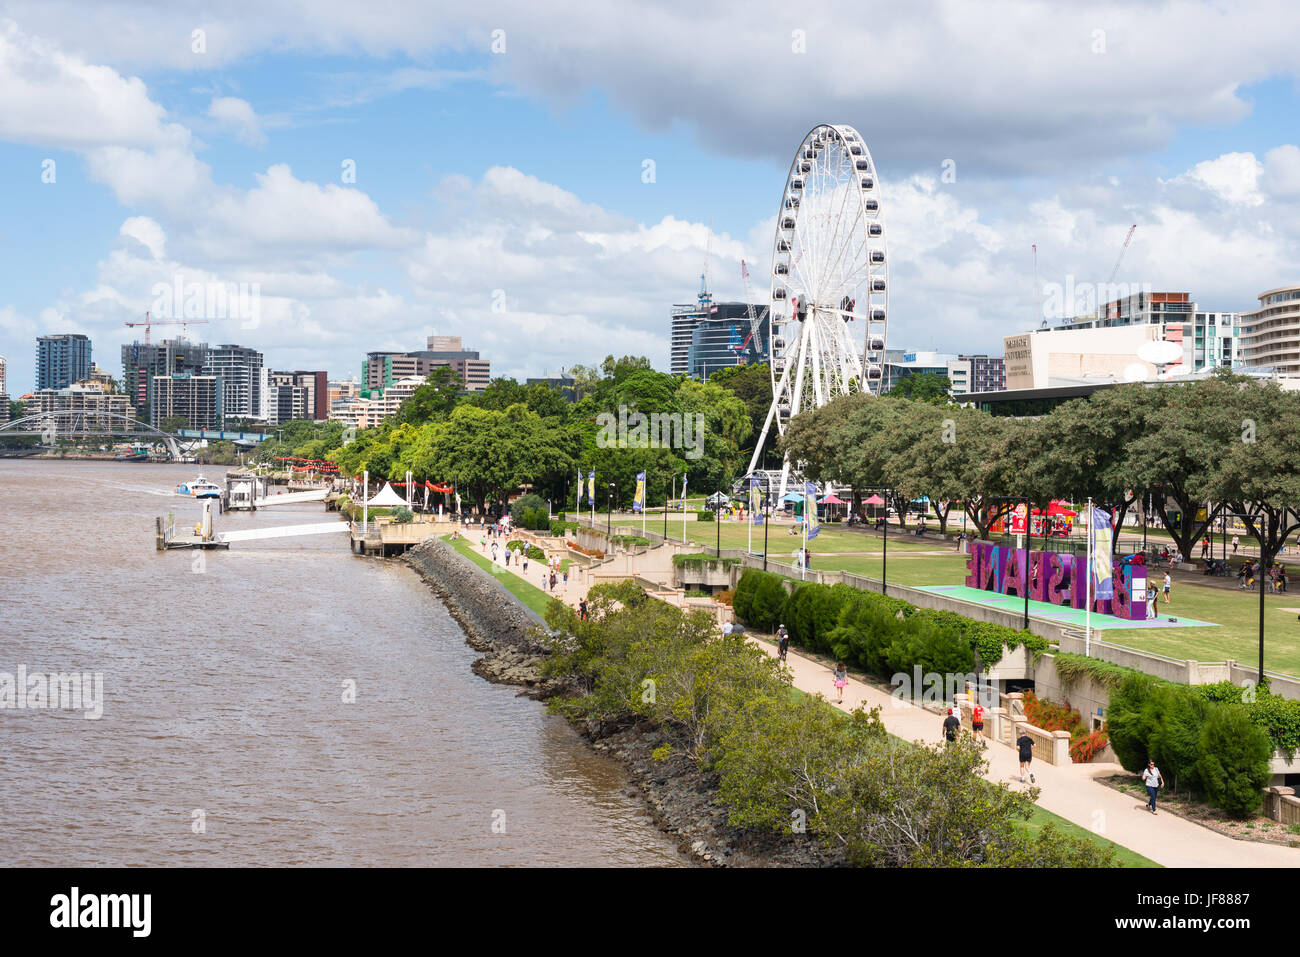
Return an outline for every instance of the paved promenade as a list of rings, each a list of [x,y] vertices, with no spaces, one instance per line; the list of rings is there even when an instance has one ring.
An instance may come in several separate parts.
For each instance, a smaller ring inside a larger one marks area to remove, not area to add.
[[[1300,867],[1300,848],[1235,840],[1170,813],[1149,814],[1143,801],[1092,780],[1122,771],[1118,764],[1075,764],[1059,767],[1035,761],[1033,766],[1040,792],[1037,804],[1063,818],[1103,836],[1166,867]],[[847,712],[859,705],[880,706],[887,730],[904,740],[938,743],[941,735],[942,716],[902,701],[851,676],[840,707]],[[830,668],[791,649],[787,659],[795,687],[810,693],[820,693],[833,703],[835,695]],[[991,741],[986,754],[989,780],[1020,788],[1016,749]],[[585,573],[570,576],[568,585],[557,587],[554,596],[574,606],[586,595],[590,581]],[[543,563],[530,562],[527,576],[515,563],[501,569],[540,587]],[[505,538],[489,539],[487,549],[479,545],[480,534],[476,528],[465,537],[475,549],[490,559],[492,540],[504,547]],[[770,655],[776,654],[774,644],[752,637],[751,641]]]

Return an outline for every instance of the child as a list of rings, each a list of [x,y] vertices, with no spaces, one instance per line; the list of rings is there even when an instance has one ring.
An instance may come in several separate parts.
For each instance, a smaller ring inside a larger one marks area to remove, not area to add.
[[[843,690],[847,683],[847,673],[845,665],[841,662],[837,662],[834,673],[834,685],[837,690],[837,704],[843,704]]]

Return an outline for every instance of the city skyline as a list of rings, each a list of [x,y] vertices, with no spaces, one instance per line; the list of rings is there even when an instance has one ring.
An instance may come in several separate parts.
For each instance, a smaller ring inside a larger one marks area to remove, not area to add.
[[[575,34],[545,16],[487,4],[425,26],[416,9],[354,36],[349,6],[323,3],[306,25],[275,10],[233,28],[240,11],[213,16],[190,4],[175,4],[127,37],[108,26],[125,7],[9,3],[0,8],[0,70],[6,78],[0,161],[15,198],[0,220],[12,271],[0,301],[0,352],[10,357],[10,383],[32,381],[28,342],[48,332],[80,331],[111,352],[133,338],[128,328],[172,286],[259,287],[257,313],[212,317],[211,341],[241,341],[256,330],[259,348],[288,367],[347,371],[367,349],[403,349],[429,332],[472,338],[498,374],[521,379],[609,354],[642,354],[667,369],[666,310],[688,299],[705,269],[716,300],[745,300],[739,260],[750,262],[757,301],[766,302],[773,225],[790,159],[802,133],[819,122],[848,120],[861,131],[878,161],[892,252],[890,345],[992,353],[1003,337],[1037,326],[1039,285],[1106,281],[1130,224],[1140,224],[1117,281],[1194,289],[1203,310],[1244,313],[1261,291],[1296,281],[1300,155],[1292,126],[1299,60],[1286,42],[1300,15],[1285,4],[1193,5],[1174,23],[1155,10],[1007,8],[998,18],[1028,52],[1013,66],[952,39],[980,26],[984,14],[951,2],[866,27],[819,9],[792,15],[778,6],[743,19],[718,11],[641,8],[639,37]],[[845,75],[858,49],[875,50],[870,78]],[[671,52],[683,30],[710,51],[703,59]],[[737,82],[738,67],[756,62],[788,65]],[[1168,43],[1157,64],[1145,38],[1159,33]]]

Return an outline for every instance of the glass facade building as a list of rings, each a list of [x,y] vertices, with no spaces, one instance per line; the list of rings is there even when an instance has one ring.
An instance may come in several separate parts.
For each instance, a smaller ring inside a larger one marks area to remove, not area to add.
[[[38,337],[37,342],[36,371],[36,390],[62,389],[89,377],[91,365],[91,342],[87,336],[80,334],[61,334]]]
[[[758,321],[756,331],[749,317],[749,306],[744,303],[719,303],[709,306],[708,315],[697,318],[691,331],[686,370],[691,377],[705,381],[714,372],[722,368],[767,362],[769,358],[770,328],[767,306],[754,306],[754,313]]]

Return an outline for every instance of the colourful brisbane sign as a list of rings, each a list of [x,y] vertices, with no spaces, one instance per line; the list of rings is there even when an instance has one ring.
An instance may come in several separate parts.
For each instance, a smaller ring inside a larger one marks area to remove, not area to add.
[[[1029,599],[1084,610],[1086,601],[1087,559],[1081,556],[1036,551],[1028,553]],[[966,586],[973,588],[1024,597],[1026,550],[980,542],[971,543],[967,566]],[[1146,592],[1145,567],[1114,561],[1113,566],[1113,599],[1094,599],[1092,611],[1131,620],[1143,620],[1146,616]]]

